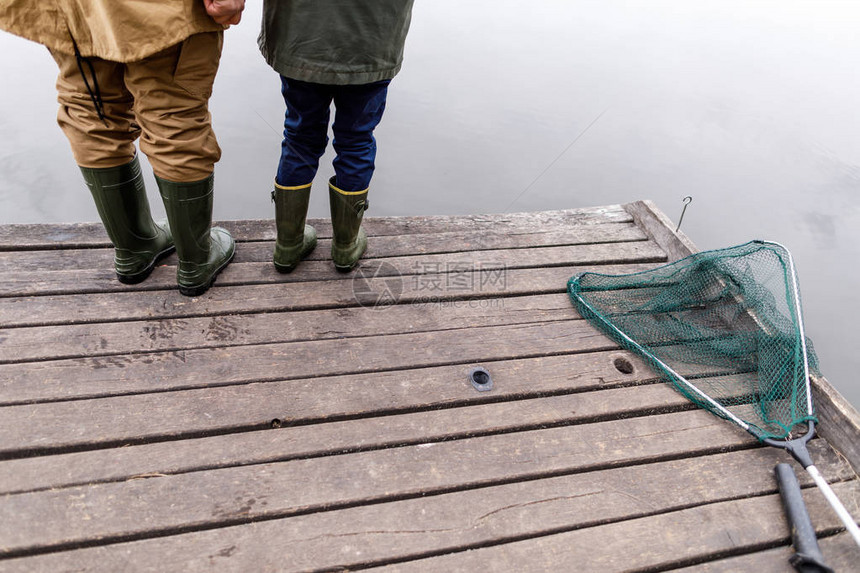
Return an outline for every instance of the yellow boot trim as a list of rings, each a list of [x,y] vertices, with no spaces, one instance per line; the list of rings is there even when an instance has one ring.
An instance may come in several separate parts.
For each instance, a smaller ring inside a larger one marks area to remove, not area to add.
[[[346,191],[341,189],[337,187],[333,184],[329,182],[329,186],[335,191],[343,195],[352,196],[364,194],[368,193],[369,188],[359,191]]]
[[[276,189],[287,191],[293,191],[306,189],[312,187],[312,182],[304,185],[292,186],[283,186],[277,183],[275,179],[274,185]]]

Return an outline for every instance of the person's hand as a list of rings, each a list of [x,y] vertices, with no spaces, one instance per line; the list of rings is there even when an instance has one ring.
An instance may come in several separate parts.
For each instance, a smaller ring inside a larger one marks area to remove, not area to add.
[[[245,5],[245,0],[203,0],[207,14],[217,23],[226,26],[240,23],[241,15]]]

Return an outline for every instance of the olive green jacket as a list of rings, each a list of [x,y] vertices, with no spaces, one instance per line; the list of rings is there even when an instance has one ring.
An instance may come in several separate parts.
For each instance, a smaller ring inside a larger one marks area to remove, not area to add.
[[[74,41],[83,57],[94,57],[117,62],[137,61],[181,42],[193,34],[225,29],[206,14],[203,0],[141,0],[133,2],[116,0],[0,0],[0,28],[12,33],[45,45],[53,50],[69,54],[74,53]]]
[[[264,0],[262,29],[258,41],[262,53],[269,65],[282,75],[295,80],[334,85],[364,84],[393,78],[400,69],[403,57],[405,40],[410,24],[413,0]]]

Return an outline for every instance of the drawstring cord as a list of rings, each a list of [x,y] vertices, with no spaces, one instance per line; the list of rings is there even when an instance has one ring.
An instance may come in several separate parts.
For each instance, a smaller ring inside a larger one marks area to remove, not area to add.
[[[74,38],[70,33],[78,67],[88,93],[92,101],[96,112],[99,119],[103,121],[106,127],[108,126],[104,112],[104,105],[98,83],[94,67],[89,59],[82,56]],[[92,88],[87,78],[86,74],[84,70],[83,63],[87,63],[92,80]]]

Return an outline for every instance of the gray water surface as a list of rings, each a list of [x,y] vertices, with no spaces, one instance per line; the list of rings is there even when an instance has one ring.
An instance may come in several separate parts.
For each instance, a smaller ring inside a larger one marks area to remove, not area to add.
[[[793,252],[801,279],[807,332],[815,342],[824,374],[854,405],[860,405],[858,316],[860,216],[857,199],[860,185],[860,73],[860,5],[847,1],[609,1],[417,0],[403,70],[391,86],[386,116],[377,132],[380,152],[372,188],[372,215],[422,215],[544,210],[621,203],[650,198],[676,222],[685,196],[694,197],[682,228],[701,249],[718,248],[761,237],[783,243]],[[95,221],[98,216],[55,120],[55,65],[44,48],[0,32],[0,75],[5,79],[0,98],[0,223]],[[224,157],[217,167],[216,219],[270,218],[273,214],[269,194],[278,158],[283,107],[277,75],[265,65],[254,44],[260,20],[259,2],[249,2],[243,22],[227,31],[222,65],[211,104]],[[319,191],[332,172],[329,155],[325,156],[309,215],[327,217],[327,194]],[[151,177],[148,188],[156,214],[162,212]]]

